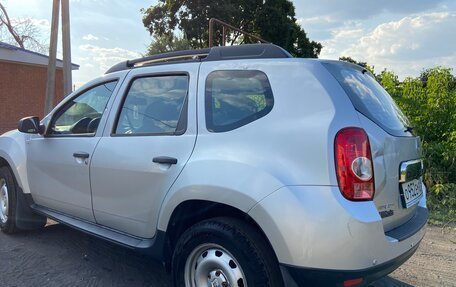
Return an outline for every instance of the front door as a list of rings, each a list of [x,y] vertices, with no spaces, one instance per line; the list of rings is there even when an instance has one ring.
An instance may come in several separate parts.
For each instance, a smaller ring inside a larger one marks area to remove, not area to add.
[[[35,202],[39,205],[73,216],[86,220],[94,221],[92,207],[89,173],[89,165],[96,145],[100,139],[101,128],[106,120],[105,112],[110,98],[117,84],[117,80],[106,81],[95,85],[69,100],[54,113],[44,136],[37,135],[32,137],[28,143],[27,169],[31,191]]]
[[[196,87],[199,63],[187,63],[179,65],[164,65],[133,70],[128,75],[119,93],[124,96],[117,98],[113,108],[103,137],[97,146],[92,160],[90,173],[93,199],[93,207],[96,223],[140,237],[150,238],[155,235],[157,220],[163,198],[185,165],[191,154],[196,140]]]

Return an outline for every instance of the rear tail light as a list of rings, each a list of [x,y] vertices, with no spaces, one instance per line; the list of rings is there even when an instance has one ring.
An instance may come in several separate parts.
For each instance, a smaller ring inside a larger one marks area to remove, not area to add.
[[[336,171],[339,188],[343,196],[348,199],[354,201],[361,201],[372,200],[374,195],[374,178],[371,151],[368,137],[363,129],[354,127],[341,129],[337,134],[335,140],[335,153]]]
[[[343,282],[343,286],[346,287],[350,287],[358,285],[362,283],[363,283],[364,279],[362,278],[357,278],[355,279],[346,280]]]

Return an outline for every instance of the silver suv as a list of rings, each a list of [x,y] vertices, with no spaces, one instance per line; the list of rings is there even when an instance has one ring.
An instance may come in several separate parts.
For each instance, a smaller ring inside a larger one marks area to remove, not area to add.
[[[340,286],[362,286],[394,270],[414,253],[424,235],[427,218],[420,139],[412,134],[406,119],[391,98],[368,71],[356,65],[337,61],[292,58],[285,50],[270,44],[257,44],[168,53],[120,63],[69,96],[41,121],[36,116],[22,119],[17,130],[0,136],[0,227],[6,233],[42,227],[49,218],[104,239],[144,252],[163,262],[172,273],[175,286],[318,286],[332,284]]]

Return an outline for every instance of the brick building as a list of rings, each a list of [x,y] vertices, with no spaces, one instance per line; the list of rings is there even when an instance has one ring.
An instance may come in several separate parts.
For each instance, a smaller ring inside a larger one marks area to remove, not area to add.
[[[0,134],[12,129],[16,129],[18,120],[27,116],[36,116],[43,117],[47,75],[48,56],[27,50],[1,42],[0,43]],[[56,96],[55,105],[63,99],[63,62],[57,59],[56,68]],[[72,69],[77,70],[80,66],[72,64]]]

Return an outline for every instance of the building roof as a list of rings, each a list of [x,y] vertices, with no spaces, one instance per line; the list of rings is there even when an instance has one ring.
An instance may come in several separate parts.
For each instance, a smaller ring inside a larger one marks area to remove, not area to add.
[[[5,60],[5,61],[14,62],[44,66],[48,66],[48,61],[49,57],[43,54],[32,51],[8,44],[0,41],[0,61]],[[57,59],[56,63],[56,67],[63,68],[63,60]],[[72,63],[72,70],[79,70],[79,65]]]

